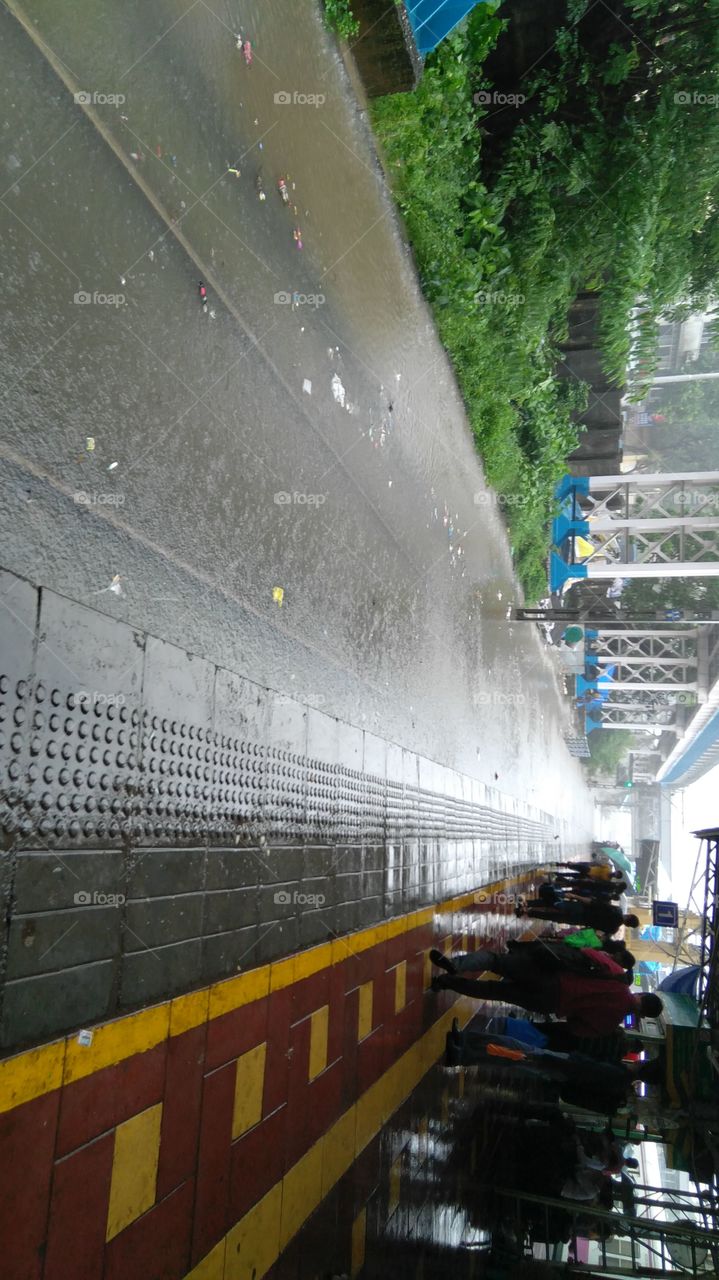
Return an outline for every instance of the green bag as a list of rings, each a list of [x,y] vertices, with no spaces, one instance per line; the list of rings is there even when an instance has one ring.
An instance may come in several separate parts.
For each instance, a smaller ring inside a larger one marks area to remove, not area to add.
[[[571,935],[563,937],[563,940],[567,945],[579,948],[587,948],[600,949],[602,944],[601,939],[595,930],[591,928],[584,928]]]

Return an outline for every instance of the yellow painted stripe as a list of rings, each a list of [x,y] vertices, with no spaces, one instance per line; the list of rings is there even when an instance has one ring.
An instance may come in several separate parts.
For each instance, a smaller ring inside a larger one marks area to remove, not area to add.
[[[283,1190],[282,1182],[278,1182],[231,1230],[226,1238],[225,1269],[224,1280],[260,1280],[272,1266],[279,1255],[280,1228]]]
[[[324,1071],[327,1065],[329,1016],[329,1006],[325,1005],[311,1014],[308,1080],[313,1080]]]
[[[217,1246],[196,1265],[186,1278],[186,1280],[224,1280],[225,1264],[226,1240],[222,1239]]]
[[[324,1138],[322,1138],[287,1172],[282,1183],[282,1206],[280,1240],[280,1251],[282,1251],[322,1200],[322,1175]]]
[[[325,968],[330,967],[333,962],[332,957],[332,943],[325,943],[319,946],[300,952],[295,955],[294,981],[297,982],[314,974]]]
[[[270,965],[270,973],[269,990],[272,992],[291,986],[294,982],[296,956],[293,955],[280,961],[274,962]]]
[[[65,1039],[19,1054],[0,1062],[0,1114],[57,1088],[62,1084],[65,1050]]]
[[[266,965],[230,979],[212,985],[209,990],[209,1020],[230,1012],[265,996],[269,993],[270,966]]]
[[[397,1014],[406,1006],[406,961],[402,961],[395,969],[394,1013]]]
[[[354,1162],[355,1152],[356,1109],[354,1105],[338,1119],[327,1132],[324,1139],[324,1149],[322,1191],[323,1199]]]
[[[75,1034],[0,1061],[0,1113],[68,1084],[150,1049],[171,1035],[175,1035],[248,1004],[294,981],[359,954],[399,934],[424,926],[436,915],[443,915],[473,903],[479,889],[460,897],[348,935],[271,965],[266,965],[191,993],[95,1027],[91,1046],[80,1046]],[[498,891],[510,882],[503,880],[482,888],[483,892]],[[529,881],[537,872],[529,872],[513,878],[512,883]]]
[[[407,932],[409,928],[415,928],[414,921],[411,916],[405,916],[392,919],[387,924],[387,941],[395,937]],[[412,920],[411,926],[408,922]]]
[[[115,1130],[112,1172],[106,1232],[108,1242],[155,1204],[162,1112],[162,1104],[158,1103],[121,1124]]]
[[[206,1022],[208,1016],[210,989],[207,988],[173,999],[170,1008],[170,1037],[177,1036]]]
[[[364,1039],[370,1034],[373,1024],[373,982],[369,981],[358,988],[359,1005],[358,1010],[358,1042]]]
[[[264,1089],[267,1044],[263,1042],[240,1056],[237,1060],[232,1130],[232,1139],[235,1140],[248,1130],[258,1124],[262,1117],[262,1105]]]
[[[88,1046],[81,1046],[76,1035],[68,1038],[66,1044],[63,1084],[66,1085],[137,1054],[145,1052],[168,1038],[170,1019],[170,1002],[159,1005],[150,1007],[138,1013],[102,1025],[94,1029],[92,1043]]]
[[[445,1037],[454,1016],[464,1026],[475,1013],[475,1001],[463,996],[368,1091],[339,1118],[327,1132],[287,1173],[225,1236],[225,1268],[223,1280],[261,1280],[273,1266],[282,1251],[344,1174],[374,1135],[417,1085],[444,1050]],[[363,1252],[359,1247],[359,1236],[364,1240],[365,1223],[358,1227],[356,1219],[357,1245],[353,1228],[353,1275],[359,1274]],[[197,1267],[186,1280],[216,1280],[216,1272],[197,1273]]]

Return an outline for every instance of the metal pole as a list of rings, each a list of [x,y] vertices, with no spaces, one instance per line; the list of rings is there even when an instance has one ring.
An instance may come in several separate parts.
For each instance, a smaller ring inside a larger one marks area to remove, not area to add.
[[[697,692],[697,681],[682,683],[656,682],[647,682],[639,680],[618,682],[612,679],[610,688],[612,692],[619,690],[633,692],[639,689],[678,693],[691,692]]]
[[[586,568],[586,577],[590,580],[612,580],[616,578],[634,579],[649,578],[673,578],[712,577],[719,576],[719,561],[649,562],[645,563],[629,562],[614,562],[610,564],[595,564],[593,560],[589,560],[579,567]]]
[[[682,669],[686,667],[696,667],[696,658],[673,658],[668,654],[656,654],[646,653],[643,658],[636,654],[626,657],[621,653],[598,654],[587,653],[587,662],[591,662],[594,667],[677,667]]]
[[[686,482],[697,484],[719,484],[719,471],[699,471],[679,473],[647,473],[635,472],[617,475],[597,476],[589,477],[589,491],[593,493],[615,488],[624,485],[635,487],[650,486],[654,487],[658,485],[667,486],[676,483]]]
[[[706,380],[710,380],[719,378],[719,372],[715,371],[713,372],[703,372],[687,374],[682,374],[660,375],[653,379],[652,383],[649,390],[656,386],[677,383],[693,382]]]
[[[719,528],[719,517],[698,515],[694,516],[658,517],[599,517],[593,518],[590,513],[587,520],[589,527],[589,538],[596,533],[615,533],[620,530],[635,530],[640,534],[655,532],[670,532],[674,529],[703,530],[714,530]]]

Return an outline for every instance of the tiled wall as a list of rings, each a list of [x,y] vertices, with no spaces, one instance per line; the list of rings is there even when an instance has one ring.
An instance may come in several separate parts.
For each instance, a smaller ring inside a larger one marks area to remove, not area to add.
[[[0,572],[0,588],[12,596],[13,610],[0,611],[0,843],[0,1051],[8,1052],[179,994],[283,955],[455,895],[546,855],[557,825],[542,811],[394,744],[79,605]]]
[[[408,915],[95,1028],[90,1045],[73,1036],[0,1062],[0,1238],[4,1240],[3,1280],[113,1280],[193,1277],[197,1280],[259,1279],[442,1051],[450,996],[429,993],[431,945],[461,946],[476,919],[478,935],[488,903],[475,910],[473,894]]]

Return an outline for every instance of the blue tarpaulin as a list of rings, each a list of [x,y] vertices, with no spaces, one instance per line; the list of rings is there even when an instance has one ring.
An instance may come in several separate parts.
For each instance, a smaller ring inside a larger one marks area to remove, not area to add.
[[[406,9],[411,22],[418,49],[423,54],[429,54],[451,32],[456,25],[464,19],[475,6],[477,0],[406,0]]]
[[[701,971],[701,966],[695,965],[676,970],[660,983],[658,989],[662,991],[679,994],[695,995],[697,985]]]

